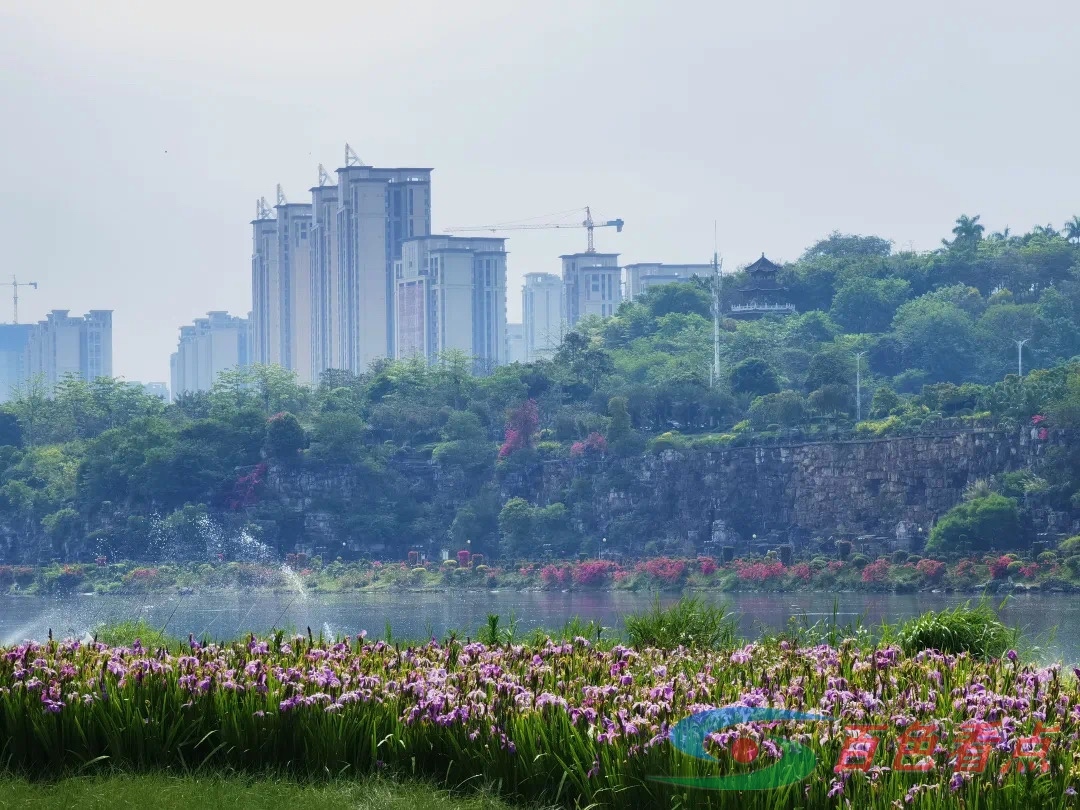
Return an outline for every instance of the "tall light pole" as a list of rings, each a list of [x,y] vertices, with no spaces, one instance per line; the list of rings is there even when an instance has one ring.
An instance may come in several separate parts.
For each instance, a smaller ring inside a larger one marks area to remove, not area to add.
[[[863,419],[863,355],[867,352],[855,352],[855,421],[860,423]]]
[[[603,537],[599,548],[598,560],[602,560],[602,556],[604,545],[607,541],[607,537]]]
[[[1022,349],[1023,345],[1030,341],[1030,338],[1026,339],[1020,340],[1014,340],[1014,342],[1017,346],[1018,352],[1018,376],[1022,378],[1023,374],[1022,365]]]

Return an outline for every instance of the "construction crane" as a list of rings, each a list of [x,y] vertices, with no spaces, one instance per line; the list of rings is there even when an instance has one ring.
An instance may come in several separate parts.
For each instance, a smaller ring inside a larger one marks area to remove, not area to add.
[[[621,218],[605,221],[593,221],[590,207],[584,207],[585,219],[580,223],[538,223],[523,221],[481,226],[455,227],[444,229],[448,233],[489,231],[494,232],[509,230],[546,229],[585,228],[587,232],[587,253],[595,253],[594,238],[594,228],[603,227],[615,227],[617,232],[621,232],[624,222]],[[576,213],[582,209],[575,209],[572,213]]]
[[[18,291],[19,287],[27,287],[38,288],[38,282],[18,282],[13,274],[11,282],[0,283],[0,286],[11,286],[13,289],[13,323],[18,324]]]

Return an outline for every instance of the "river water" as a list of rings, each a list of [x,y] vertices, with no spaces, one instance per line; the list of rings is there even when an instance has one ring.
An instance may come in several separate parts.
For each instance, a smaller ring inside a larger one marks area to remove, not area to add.
[[[490,612],[500,614],[504,628],[512,615],[519,631],[562,627],[571,617],[597,621],[619,632],[624,614],[648,610],[655,596],[632,592],[527,592],[355,593],[335,595],[238,590],[182,596],[175,595],[123,596],[78,595],[59,599],[31,597],[0,597],[0,642],[7,644],[28,638],[43,639],[51,628],[56,637],[84,636],[99,624],[140,618],[180,638],[190,633],[228,639],[249,631],[263,634],[277,626],[330,635],[353,635],[365,629],[371,638],[384,637],[388,622],[395,638],[417,640],[455,630],[463,637],[475,634]],[[782,629],[792,617],[830,620],[836,603],[839,624],[892,622],[968,601],[972,597],[937,594],[794,593],[784,594],[706,594],[702,597],[712,602],[726,602],[740,618],[743,635],[754,638],[764,629]],[[1080,601],[1068,595],[1031,595],[1012,596],[1001,612],[1004,622],[1023,628],[1027,637],[1040,648],[1040,659],[1080,664]],[[678,597],[665,594],[664,604]]]

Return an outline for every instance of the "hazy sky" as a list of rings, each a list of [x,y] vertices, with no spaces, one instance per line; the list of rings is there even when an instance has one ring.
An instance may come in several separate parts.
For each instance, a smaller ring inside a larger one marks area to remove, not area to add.
[[[250,225],[257,199],[282,184],[290,201],[307,201],[320,161],[331,171],[341,164],[346,140],[368,164],[433,166],[434,229],[525,218],[590,205],[598,215],[626,220],[625,232],[598,231],[598,249],[621,252],[623,261],[708,262],[717,220],[720,250],[731,268],[766,253],[775,260],[792,259],[830,230],[886,236],[904,247],[933,248],[959,213],[980,214],[990,229],[1062,222],[1080,211],[1076,77],[1080,76],[1074,2],[1052,2],[867,2],[642,2],[638,0],[377,2],[145,0],[0,0],[0,273],[42,283],[21,297],[21,321],[38,320],[48,309],[114,309],[114,373],[132,380],[166,380],[179,326],[212,309],[250,310]],[[585,249],[583,231],[510,233],[509,316],[520,319],[520,280],[526,271],[558,271],[557,254]],[[0,318],[10,320],[9,288],[0,288]]]

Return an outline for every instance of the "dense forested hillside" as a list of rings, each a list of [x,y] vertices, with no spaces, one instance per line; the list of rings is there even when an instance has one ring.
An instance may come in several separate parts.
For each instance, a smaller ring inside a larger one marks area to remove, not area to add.
[[[170,555],[206,556],[205,514],[235,528],[261,521],[279,526],[273,541],[285,550],[303,537],[294,517],[261,498],[267,464],[316,469],[350,464],[371,482],[363,509],[340,510],[340,523],[351,535],[404,553],[412,544],[448,536],[496,555],[528,525],[568,553],[595,542],[571,490],[561,503],[502,502],[496,481],[546,459],[574,456],[629,455],[683,447],[883,435],[1005,423],[1046,427],[1080,425],[1080,217],[1060,232],[1048,225],[1022,235],[986,234],[978,218],[964,216],[940,249],[927,253],[897,252],[886,239],[832,234],[782,270],[780,279],[799,315],[721,323],[722,379],[711,387],[712,329],[708,280],[656,287],[608,319],[584,322],[566,338],[552,361],[498,368],[490,377],[471,377],[469,358],[450,355],[434,368],[418,361],[381,363],[364,376],[330,370],[314,389],[298,385],[289,373],[271,366],[226,373],[209,394],[185,395],[169,406],[115,380],[63,381],[53,392],[34,382],[0,411],[0,497],[7,558],[38,559]],[[457,483],[453,503],[415,498],[408,467],[433,462]],[[1060,503],[1079,505],[1080,454],[1065,451],[1055,466],[1056,478],[1038,484]],[[860,362],[863,421],[856,424],[856,362]],[[724,295],[735,297],[743,280],[737,273],[726,276]],[[1017,378],[1017,340],[1023,340],[1024,378]]]

